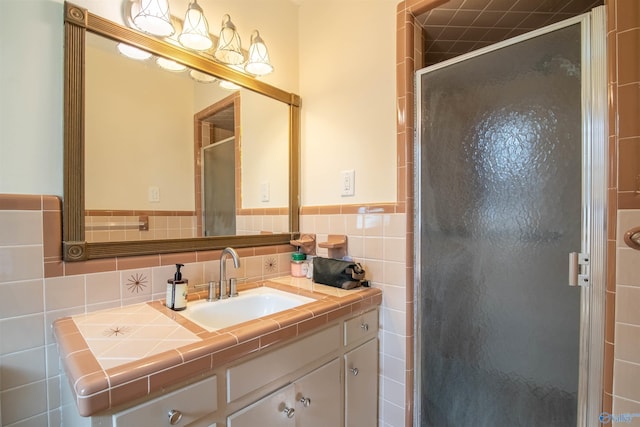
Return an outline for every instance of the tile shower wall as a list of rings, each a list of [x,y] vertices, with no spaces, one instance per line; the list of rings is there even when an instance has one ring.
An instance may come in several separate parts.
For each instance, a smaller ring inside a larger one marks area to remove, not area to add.
[[[612,414],[618,415],[625,414],[640,414],[640,277],[637,270],[640,265],[640,251],[629,248],[624,242],[623,237],[626,231],[633,227],[640,226],[640,210],[620,210],[618,216],[618,222],[616,283],[615,341],[614,360],[613,404]],[[620,425],[640,426],[640,416],[633,418],[631,423],[620,423]]]
[[[0,195],[0,426],[61,426],[65,410],[75,410],[69,399],[69,387],[62,378],[57,350],[51,331],[51,324],[56,318],[111,307],[163,298],[167,279],[173,276],[175,262],[185,263],[184,274],[193,285],[217,278],[219,251],[138,257],[65,264],[55,259],[60,250],[60,201],[54,197]],[[230,267],[227,271],[246,281],[251,281],[288,274],[291,246],[286,246],[239,249],[242,262],[239,272]],[[45,261],[59,267],[44,269]]]
[[[640,426],[640,415],[625,419],[624,414],[640,414],[640,280],[637,275],[640,262],[640,251],[629,249],[621,238],[629,228],[640,225],[640,144],[640,42],[640,3],[636,0],[607,0],[607,42],[609,62],[608,74],[609,84],[610,181],[609,190],[609,276],[607,282],[607,315],[605,341],[605,360],[603,410],[619,417],[620,422],[611,422],[613,426]]]
[[[625,412],[623,402],[615,392],[620,389],[620,382],[628,391],[631,381],[628,370],[619,369],[623,365],[614,362],[614,353],[619,347],[632,348],[636,354],[640,353],[640,341],[638,337],[616,331],[614,336],[614,328],[617,324],[616,294],[619,284],[616,280],[616,274],[628,274],[634,271],[637,276],[637,264],[633,267],[627,263],[622,267],[617,266],[618,260],[616,233],[616,217],[627,209],[640,209],[640,198],[636,193],[640,184],[640,123],[640,43],[640,3],[636,0],[604,0],[607,8],[608,32],[607,36],[609,93],[609,121],[610,141],[609,168],[608,263],[606,319],[603,411],[611,412],[615,394],[616,409]],[[409,0],[398,3],[397,63],[398,113],[399,120],[398,127],[399,155],[404,154],[402,142],[409,147],[412,142],[412,133],[407,131],[413,129],[412,100],[413,71],[421,64],[421,44],[413,39],[418,26],[414,17],[441,3],[437,0]],[[398,169],[401,176],[405,160],[401,158]],[[640,378],[636,377],[634,390],[639,390]],[[407,303],[412,302],[412,295],[408,287]],[[408,413],[405,426],[413,425]],[[413,362],[408,358],[407,364],[410,371],[413,367]],[[633,422],[640,426],[640,417],[636,417]],[[640,301],[635,301],[636,313]],[[477,1],[480,7],[487,2]],[[412,319],[408,316],[407,323],[411,324]],[[406,174],[406,179],[411,180],[410,174]],[[411,160],[406,161],[411,167]],[[408,232],[408,240],[412,237]]]
[[[340,213],[340,207],[331,208],[323,207],[328,213],[307,214],[314,209],[305,207],[302,212],[300,229],[302,233],[315,233],[317,243],[326,241],[329,234],[347,235],[348,255],[363,264],[373,287],[381,288],[383,298],[380,314],[380,332],[379,413],[380,425],[401,426],[405,425],[406,349],[407,332],[405,327],[406,307],[406,269],[407,257],[412,255],[406,253],[406,215],[401,213],[390,213],[385,211],[395,209],[375,208],[360,208],[361,213]],[[318,255],[327,256],[327,249],[318,248]]]

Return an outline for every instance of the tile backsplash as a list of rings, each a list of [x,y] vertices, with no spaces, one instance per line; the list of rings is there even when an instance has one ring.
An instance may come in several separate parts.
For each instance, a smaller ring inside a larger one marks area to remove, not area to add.
[[[192,238],[197,236],[197,222],[195,212],[174,212],[152,211],[131,212],[125,211],[99,211],[94,210],[85,212],[85,237],[88,242],[129,241],[175,238]]]
[[[382,304],[380,308],[379,393],[379,418],[384,420],[384,425],[395,426],[405,425],[407,353],[407,341],[412,333],[406,329],[407,304],[405,291],[414,284],[407,282],[407,257],[412,255],[406,252],[406,214],[396,212],[393,206],[379,206],[373,208],[345,209],[317,208],[304,207],[302,211],[300,229],[302,233],[316,233],[316,243],[325,242],[329,234],[347,235],[347,254],[364,265],[368,277],[374,286],[382,290]],[[327,256],[327,249],[318,248],[318,255]]]
[[[60,261],[61,218],[60,201],[56,196],[0,195],[0,425],[6,426],[24,422],[19,425],[56,426],[61,425],[61,415],[69,403],[65,396],[68,387],[61,374],[57,349],[51,331],[52,321],[60,317],[91,312],[101,309],[164,298],[167,280],[173,277],[176,262],[184,263],[183,273],[191,286],[218,279],[220,251],[161,255],[69,263]],[[230,264],[226,270],[230,277],[237,277],[241,281],[252,281],[289,274],[291,246],[282,246],[240,249],[241,267],[236,270]]]
[[[57,197],[0,195],[0,426],[23,422],[27,425],[60,425],[65,410],[74,410],[60,366],[57,349],[51,331],[51,322],[60,317],[89,313],[98,310],[164,298],[167,279],[173,277],[176,261],[185,264],[182,270],[191,287],[218,278],[220,251],[158,255],[67,263],[60,261],[60,201]],[[370,212],[365,209],[358,213],[309,213],[301,215],[301,230],[316,233],[318,243],[331,234],[345,234],[348,238],[348,254],[363,263],[374,286],[384,290],[380,318],[380,410],[385,412],[390,425],[402,425],[404,417],[405,378],[406,304],[404,299],[406,283],[405,214],[382,210]],[[241,282],[289,275],[291,245],[239,249],[241,267],[236,270],[229,264],[227,271],[230,277],[238,277]],[[327,256],[326,249],[319,249],[319,255]]]

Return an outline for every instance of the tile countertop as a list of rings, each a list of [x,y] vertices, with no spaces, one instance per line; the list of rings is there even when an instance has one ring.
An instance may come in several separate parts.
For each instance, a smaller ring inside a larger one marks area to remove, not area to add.
[[[211,332],[190,321],[164,306],[162,301],[137,304],[58,319],[54,322],[53,327],[60,354],[80,415],[90,416],[192,378],[197,378],[228,362],[313,330],[341,317],[359,313],[381,304],[382,299],[381,290],[374,288],[360,288],[345,290],[314,283],[308,279],[287,276],[238,286],[240,292],[253,287],[268,286],[314,298],[314,302],[230,327]],[[190,300],[206,297],[206,291],[188,295]]]

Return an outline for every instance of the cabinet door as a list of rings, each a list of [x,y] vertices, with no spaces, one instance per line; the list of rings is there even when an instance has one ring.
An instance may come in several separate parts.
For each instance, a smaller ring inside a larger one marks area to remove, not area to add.
[[[228,417],[228,427],[251,427],[264,426],[295,427],[295,394],[294,385],[291,384],[244,408],[233,414]]]
[[[207,415],[215,412],[217,408],[217,380],[214,376],[157,398],[113,415],[113,425],[117,427],[144,426],[170,426],[175,425],[184,426]]]
[[[352,427],[368,427],[377,425],[378,387],[378,352],[377,339],[373,339],[358,347],[345,355],[345,426]]]
[[[294,383],[296,394],[296,425],[302,427],[325,427],[341,425],[341,396],[340,359],[335,359],[298,380]]]

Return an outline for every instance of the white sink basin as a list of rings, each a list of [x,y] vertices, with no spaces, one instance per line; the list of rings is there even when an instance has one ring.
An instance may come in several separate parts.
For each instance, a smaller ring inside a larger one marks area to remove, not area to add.
[[[180,312],[181,315],[210,331],[213,331],[289,309],[315,301],[315,299],[264,286],[239,292],[239,296],[231,298],[209,302],[205,300],[189,302],[186,309]]]

